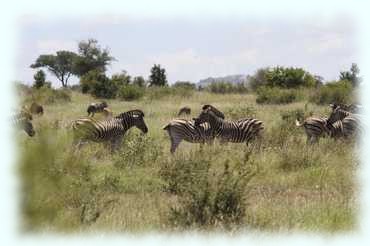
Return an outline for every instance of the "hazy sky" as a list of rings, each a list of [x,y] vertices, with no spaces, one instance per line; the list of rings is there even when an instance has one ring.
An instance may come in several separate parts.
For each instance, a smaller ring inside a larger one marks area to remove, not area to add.
[[[109,48],[113,56],[117,59],[108,69],[109,74],[126,70],[130,75],[135,76],[141,75],[147,78],[151,67],[155,63],[159,63],[166,69],[169,82],[172,83],[178,80],[197,82],[202,79],[212,76],[222,76],[234,74],[251,74],[261,67],[281,65],[286,66],[302,67],[314,74],[321,75],[327,80],[337,79],[339,71],[349,68],[352,62],[357,62],[354,25],[349,19],[341,18],[322,19],[318,18],[302,19],[250,19],[246,18],[230,19],[187,19],[165,18],[128,19],[121,16],[113,15],[101,15],[83,19],[45,19],[34,16],[23,16],[19,22],[19,45],[16,68],[16,79],[31,83],[33,79],[34,70],[28,67],[41,54],[54,53],[58,50],[68,50],[77,51],[78,41],[93,38],[97,39],[101,46]],[[56,85],[60,83],[49,73],[47,78]]]

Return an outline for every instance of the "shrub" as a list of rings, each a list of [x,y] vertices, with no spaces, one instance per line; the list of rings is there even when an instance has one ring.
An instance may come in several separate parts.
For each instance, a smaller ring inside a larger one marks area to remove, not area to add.
[[[257,95],[256,102],[260,104],[285,104],[290,103],[296,100],[297,98],[297,91],[293,90],[284,89],[280,89],[275,87],[261,87],[257,89]]]
[[[94,96],[98,98],[115,98],[118,88],[117,83],[113,80],[109,79],[105,74],[99,71],[93,70],[87,73],[80,78],[80,82],[82,91],[82,93],[90,93]]]
[[[129,101],[136,100],[140,99],[144,94],[145,90],[143,87],[140,87],[136,85],[124,85],[119,88],[118,94],[118,98]]]
[[[34,86],[37,90],[38,89],[45,85],[46,79],[45,81],[46,77],[45,71],[44,73],[42,70],[39,70],[35,73],[34,78],[34,83],[33,88]]]
[[[207,90],[212,93],[224,94],[229,93],[247,93],[248,91],[247,87],[244,84],[240,83],[235,84],[226,82],[215,82],[217,83],[212,83],[205,88]]]
[[[25,104],[30,104],[35,101],[41,104],[42,105],[47,104],[66,103],[71,101],[71,92],[70,90],[65,88],[55,89],[48,87],[44,86],[38,89],[32,88],[25,92],[24,98],[25,98],[23,102]]]
[[[165,164],[161,169],[161,175],[168,183],[167,190],[177,193],[179,201],[179,206],[171,208],[171,212],[168,219],[170,224],[176,226],[183,228],[195,228],[216,227],[220,226],[228,229],[232,226],[241,223],[245,215],[246,205],[245,201],[246,185],[256,173],[252,171],[249,158],[245,158],[244,162],[236,163],[234,167],[230,169],[228,159],[224,163],[224,168],[222,173],[211,172],[211,168],[214,161],[209,158],[204,157],[204,153],[193,153],[189,156],[182,156],[171,163]]]
[[[194,92],[194,90],[187,87],[171,87],[165,86],[161,87],[155,86],[153,86],[146,89],[146,93],[147,97],[151,100],[164,98],[165,97],[174,96],[178,96],[183,98],[187,98],[192,96]]]
[[[286,68],[279,66],[273,68],[268,70],[265,74],[265,78],[267,82],[267,86],[275,87],[276,86],[282,88],[295,88],[303,86],[308,87],[312,87],[316,86],[316,79],[312,75],[301,68],[294,68],[292,67]]]
[[[162,154],[162,149],[160,145],[152,138],[146,135],[140,133],[134,132],[129,132],[125,137],[124,143],[121,148],[125,150],[121,152],[115,157],[114,166],[118,168],[122,168],[136,166],[142,166],[148,163],[151,164],[155,163]]]
[[[329,104],[334,102],[337,103],[350,103],[351,99],[352,91],[352,86],[350,82],[345,80],[341,81],[340,81],[328,83],[320,87],[316,90],[316,93],[311,96],[309,100],[314,103],[319,104]]]

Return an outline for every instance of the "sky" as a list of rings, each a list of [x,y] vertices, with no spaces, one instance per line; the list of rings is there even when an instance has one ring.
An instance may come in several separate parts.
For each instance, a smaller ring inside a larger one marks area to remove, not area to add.
[[[314,74],[322,76],[327,81],[337,79],[340,71],[349,69],[352,63],[357,61],[355,36],[356,31],[350,18],[339,16],[329,18],[311,17],[286,19],[282,18],[217,18],[162,18],[158,17],[144,18],[132,18],[121,15],[103,15],[86,16],[82,18],[48,18],[31,15],[25,15],[19,18],[18,52],[16,58],[16,74],[15,79],[30,84],[33,80],[33,74],[37,71],[29,67],[40,54],[54,54],[58,50],[69,50],[77,52],[78,41],[90,38],[97,39],[102,48],[107,47],[116,59],[108,68],[109,75],[125,70],[132,76],[141,76],[148,78],[152,65],[158,63],[167,70],[168,82],[184,81],[197,82],[202,79],[235,74],[253,74],[258,68],[277,65],[286,66],[301,67]],[[52,81],[53,85],[59,86],[60,82],[51,74],[47,74],[47,80]],[[72,78],[71,83],[78,83],[77,78]]]

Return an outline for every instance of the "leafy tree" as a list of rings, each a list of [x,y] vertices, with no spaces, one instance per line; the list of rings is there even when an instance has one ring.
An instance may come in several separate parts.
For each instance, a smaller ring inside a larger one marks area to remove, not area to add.
[[[36,59],[35,63],[30,66],[32,68],[37,68],[46,67],[48,70],[50,72],[57,77],[57,79],[61,81],[63,87],[67,87],[68,80],[71,75],[73,74],[74,65],[75,59],[76,61],[77,56],[74,52],[66,51],[58,51],[57,50],[56,55],[41,55]]]
[[[132,81],[133,85],[136,85],[140,87],[144,87],[146,84],[146,83],[145,79],[141,76],[136,76],[138,77],[134,77],[133,82]]]
[[[34,83],[33,87],[37,88],[38,89],[45,85],[46,80],[46,76],[44,71],[40,70],[39,70],[35,73],[34,78]]]
[[[115,98],[118,88],[117,84],[115,83],[105,75],[105,74],[100,71],[95,70],[91,70],[80,78],[80,81],[82,93],[90,93],[94,96],[100,98]]]
[[[286,68],[279,66],[272,68],[265,73],[265,78],[267,82],[267,86],[273,87],[277,86],[283,88],[294,88],[302,86],[306,86],[311,87],[316,86],[316,81],[314,77],[310,74],[301,68],[294,68],[292,67]]]
[[[269,68],[267,67],[265,68],[261,68],[256,71],[254,75],[250,76],[248,74],[247,79],[249,86],[252,90],[256,90],[257,88],[261,86],[265,86],[267,85],[266,74],[269,70]]]
[[[166,86],[167,84],[166,72],[164,68],[161,68],[159,64],[154,64],[154,65],[151,70],[151,74],[149,78],[149,86]]]
[[[118,87],[130,84],[131,80],[131,76],[125,71],[123,70],[121,73],[113,74],[111,79],[113,83],[115,83]]]
[[[362,79],[358,76],[360,71],[356,63],[352,63],[350,70],[351,71],[341,71],[340,74],[340,80],[346,80],[350,82],[351,82],[352,86],[356,87],[359,83],[361,80]]]
[[[90,71],[95,70],[101,72],[105,72],[107,66],[116,59],[112,56],[107,48],[103,49],[98,45],[98,41],[94,39],[89,39],[86,41],[80,41],[78,45],[78,56],[75,62],[74,70],[74,74],[80,77],[89,72]]]

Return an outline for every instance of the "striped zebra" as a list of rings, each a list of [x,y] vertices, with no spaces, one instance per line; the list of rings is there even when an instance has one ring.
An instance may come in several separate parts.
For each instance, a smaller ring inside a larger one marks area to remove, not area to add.
[[[296,121],[296,126],[300,127],[304,127],[305,132],[307,137],[307,143],[311,143],[312,144],[318,141],[320,137],[324,137],[329,134],[330,134],[327,124],[328,118],[326,117],[310,117],[306,119],[301,124],[297,118]]]
[[[75,136],[75,140],[77,139],[96,142],[110,142],[111,144],[112,150],[116,150],[120,146],[123,137],[127,130],[134,126],[141,130],[143,133],[147,133],[148,129],[145,123],[144,118],[144,113],[140,110],[133,110],[122,113],[111,119],[99,121],[92,118],[81,118],[76,120],[72,123],[72,127]]]
[[[190,115],[191,113],[191,109],[188,107],[182,107],[179,111],[178,116],[181,116],[183,114]]]
[[[334,103],[333,103],[329,105],[332,109],[333,110],[338,107],[348,112],[353,113],[359,113],[361,111],[362,107],[361,105],[357,104],[344,104],[338,103],[340,104]]]
[[[215,138],[212,134],[212,130],[210,127],[209,123],[200,124],[196,126],[194,120],[178,119],[174,119],[162,128],[167,131],[170,137],[171,145],[170,151],[173,155],[182,140],[192,143],[200,143],[202,144],[207,143],[211,144]],[[224,118],[224,114],[213,106],[211,106],[214,113],[217,117]]]
[[[203,110],[198,117],[199,118],[194,118],[195,126],[198,126],[206,122],[209,123],[212,131],[212,136],[218,138],[223,142],[228,142],[239,143],[246,142],[247,144],[252,140],[260,136],[262,130],[264,129],[263,122],[257,119],[251,118],[247,118],[236,121],[227,121],[221,118],[216,116],[212,109],[212,108],[205,106]]]
[[[330,123],[335,122],[341,122],[342,126],[342,135],[347,138],[351,136],[356,135],[361,128],[361,120],[360,115],[351,113],[339,107],[333,107],[333,110],[328,120],[328,124],[330,127]]]
[[[12,121],[13,127],[14,125],[17,129],[21,129],[25,131],[28,135],[28,136],[32,137],[36,134],[35,133],[31,120],[32,120],[32,116],[28,115],[23,112],[22,112],[15,115],[13,115],[11,119]]]

